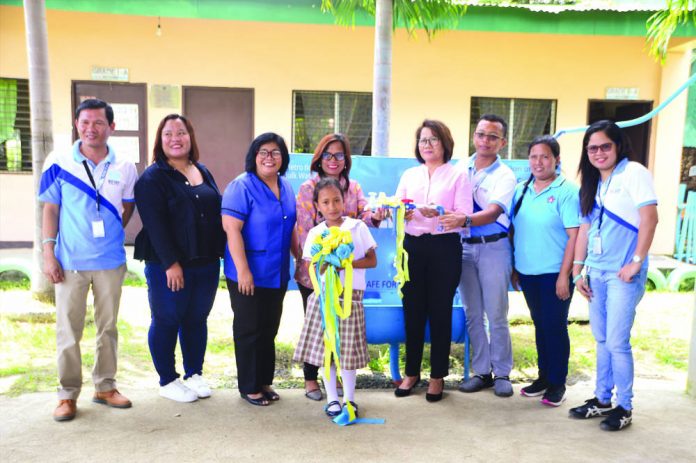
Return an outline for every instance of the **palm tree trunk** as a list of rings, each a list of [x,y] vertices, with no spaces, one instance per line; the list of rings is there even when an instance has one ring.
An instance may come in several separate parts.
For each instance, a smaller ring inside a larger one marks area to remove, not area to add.
[[[388,156],[391,100],[392,41],[393,19],[393,5],[392,0],[376,0],[375,27],[373,97],[372,122],[372,154],[376,156]]]
[[[32,166],[34,190],[34,198],[38,196],[43,165],[47,154],[53,149],[52,122],[46,18],[46,13],[44,0],[24,0],[25,25],[29,68],[29,78],[32,144]],[[39,201],[35,200],[34,215],[35,219],[33,257],[34,263],[31,284],[33,297],[43,300],[54,300],[54,288],[45,277],[42,272],[43,261],[42,236],[41,230],[43,206]]]

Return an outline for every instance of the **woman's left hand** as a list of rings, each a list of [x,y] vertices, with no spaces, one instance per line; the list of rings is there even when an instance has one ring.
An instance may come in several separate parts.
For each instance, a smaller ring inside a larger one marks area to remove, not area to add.
[[[439,216],[439,212],[434,208],[428,207],[419,207],[421,208],[417,208],[417,209],[421,214],[423,217],[427,218],[431,218]]]
[[[567,275],[559,274],[556,283],[556,296],[561,300],[565,301],[570,297],[569,282],[569,278]]]
[[[635,275],[640,271],[642,264],[638,263],[630,262],[622,267],[618,273],[618,277],[623,281],[627,283],[630,283]]]

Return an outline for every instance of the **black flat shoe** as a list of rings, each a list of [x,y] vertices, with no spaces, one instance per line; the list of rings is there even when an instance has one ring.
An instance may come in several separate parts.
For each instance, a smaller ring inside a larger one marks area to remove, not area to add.
[[[341,414],[342,410],[341,405],[338,401],[333,401],[324,406],[324,410],[327,416],[331,418],[333,418]],[[329,408],[334,406],[338,406],[340,408],[337,410],[330,410]]]
[[[274,390],[269,388],[270,389],[265,389],[261,391],[261,392],[266,400],[270,401],[277,401],[281,398],[280,397]]]
[[[267,406],[270,404],[269,400],[265,397],[257,398],[253,398],[249,397],[249,395],[240,392],[240,396],[249,403],[256,406]]]
[[[359,410],[358,406],[355,402],[351,401],[347,402],[350,403],[354,409],[356,419],[357,418],[359,417],[359,413],[358,410]],[[344,403],[343,407],[345,408],[346,404]]]
[[[430,393],[426,393],[426,400],[429,402],[437,402],[441,400],[442,400],[443,396],[444,388],[444,378],[438,378],[440,379],[432,378],[431,377],[430,381],[438,381],[442,382],[442,390],[438,393],[434,394]]]
[[[406,397],[410,395],[413,389],[420,381],[420,375],[410,388],[406,389],[404,389],[397,387],[394,391],[395,396],[398,397]]]

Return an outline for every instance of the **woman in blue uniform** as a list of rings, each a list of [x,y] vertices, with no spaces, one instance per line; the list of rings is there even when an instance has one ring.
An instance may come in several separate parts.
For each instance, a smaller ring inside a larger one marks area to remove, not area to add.
[[[573,285],[570,278],[575,243],[579,225],[579,202],[578,187],[556,171],[560,163],[560,148],[558,142],[549,134],[534,139],[529,146],[528,155],[531,174],[527,181],[518,185],[512,202],[514,234],[514,266],[513,283],[516,276],[527,302],[535,328],[535,334],[538,357],[538,378],[531,384],[521,389],[521,396],[532,397],[543,395],[541,403],[551,406],[559,406],[565,399],[570,344],[567,327],[568,312],[573,292]]]
[[[579,292],[588,299],[590,322],[596,342],[597,360],[597,373],[595,397],[570,410],[570,416],[579,419],[605,417],[600,426],[603,430],[618,431],[631,424],[632,410],[633,360],[630,341],[630,333],[636,312],[636,307],[644,292],[648,266],[647,257],[658,220],[656,196],[650,172],[641,164],[629,161],[630,145],[622,130],[612,121],[599,121],[589,127],[584,137],[579,170],[581,177],[580,201],[582,217],[576,245],[573,279]],[[611,401],[615,389],[616,407],[612,408]],[[584,266],[587,270],[584,277],[581,272]]]

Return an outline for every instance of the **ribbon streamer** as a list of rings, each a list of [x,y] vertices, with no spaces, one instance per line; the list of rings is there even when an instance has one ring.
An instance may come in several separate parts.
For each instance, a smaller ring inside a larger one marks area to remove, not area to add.
[[[396,246],[394,259],[393,263],[396,273],[393,279],[397,284],[397,290],[400,298],[403,298],[402,289],[406,282],[410,280],[408,269],[408,254],[403,245],[405,234],[405,214],[406,210],[414,209],[415,205],[410,200],[402,200],[394,196],[389,197],[383,192],[377,193],[371,192],[368,193],[369,199],[366,207],[374,210],[380,208],[384,210],[391,209],[392,215],[395,221]]]
[[[683,91],[691,85],[696,83],[696,74],[694,74],[669,97],[654,109],[648,113],[640,117],[625,121],[618,122],[617,125],[622,128],[638,125],[647,121],[656,115],[669,104]],[[570,133],[583,132],[587,130],[589,125],[559,130],[553,135],[556,139],[561,137],[562,135]]]
[[[350,231],[342,230],[338,227],[330,227],[316,237],[311,249],[312,258],[309,269],[309,273],[313,288],[319,299],[323,333],[324,348],[324,365],[326,378],[330,373],[330,367],[332,360],[336,366],[337,381],[341,380],[339,318],[345,320],[351,315],[353,282],[353,269],[352,265],[354,247]],[[348,402],[344,410],[348,415],[348,421],[356,421],[355,410]],[[345,271],[345,282],[341,284],[339,272],[341,268]],[[324,287],[319,284],[322,269],[324,269]],[[343,307],[340,303],[340,295],[343,295]]]

